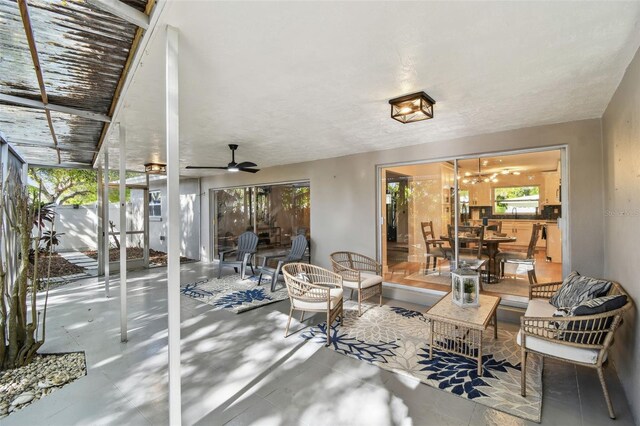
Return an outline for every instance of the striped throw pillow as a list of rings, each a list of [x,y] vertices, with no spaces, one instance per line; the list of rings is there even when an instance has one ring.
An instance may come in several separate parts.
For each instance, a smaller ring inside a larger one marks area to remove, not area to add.
[[[570,308],[579,304],[586,300],[592,299],[606,295],[610,289],[612,285],[611,281],[594,278],[580,275],[578,272],[574,271],[566,277],[558,291],[550,298],[549,303],[558,308]]]

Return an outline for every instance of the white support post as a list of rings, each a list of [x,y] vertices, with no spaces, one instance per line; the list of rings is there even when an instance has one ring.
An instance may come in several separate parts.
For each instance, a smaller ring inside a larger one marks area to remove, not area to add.
[[[108,298],[110,297],[109,287],[110,283],[110,229],[109,206],[109,157],[108,150],[105,150],[104,157],[104,176],[102,213],[103,217],[103,229],[104,233],[103,244],[104,281],[105,285],[105,297]]]
[[[166,50],[166,138],[167,180],[167,238],[168,266],[167,288],[168,294],[168,362],[169,390],[169,423],[173,426],[181,426],[181,420],[180,325],[180,211],[179,188],[179,97],[178,58],[179,35],[176,28],[167,25]]]
[[[124,126],[120,123],[119,128],[120,149],[119,150],[119,190],[120,212],[120,304],[121,342],[127,342],[127,258],[126,221],[126,132]]]
[[[457,271],[459,264],[459,236],[458,232],[459,228],[459,184],[457,179],[459,171],[458,160],[454,158],[454,224],[454,244],[455,242],[454,253],[455,260],[454,262],[455,268]]]

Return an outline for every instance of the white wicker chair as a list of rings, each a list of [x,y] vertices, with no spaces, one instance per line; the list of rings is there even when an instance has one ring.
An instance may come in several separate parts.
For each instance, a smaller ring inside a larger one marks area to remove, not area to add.
[[[604,378],[603,365],[607,359],[607,353],[614,340],[614,333],[621,323],[624,312],[632,308],[634,302],[619,284],[614,282],[607,295],[627,295],[627,303],[619,309],[593,315],[558,317],[553,316],[555,309],[548,301],[561,286],[562,282],[535,284],[530,286],[529,305],[525,314],[521,319],[521,327],[516,340],[521,347],[521,394],[526,397],[526,362],[528,353],[534,353],[566,362],[596,369],[607,405],[610,417],[614,419],[615,415]]]
[[[341,276],[323,268],[305,263],[291,263],[281,266],[291,303],[289,317],[285,331],[285,339],[289,334],[289,329],[293,313],[296,309],[302,312],[300,322],[304,321],[304,312],[317,312],[326,313],[327,325],[326,329],[327,347],[331,341],[331,326],[338,317],[342,322],[343,308],[343,290],[342,285],[343,281]]]
[[[329,256],[333,266],[334,272],[343,277],[343,287],[350,289],[352,295],[354,290],[357,291],[358,299],[358,315],[361,315],[361,307],[362,301],[371,297],[379,295],[379,305],[382,305],[382,265],[377,262],[373,259],[357,253],[342,251],[333,253]]]

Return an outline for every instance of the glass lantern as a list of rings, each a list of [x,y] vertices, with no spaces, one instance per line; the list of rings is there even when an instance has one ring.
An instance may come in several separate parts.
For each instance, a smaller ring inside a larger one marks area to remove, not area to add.
[[[471,269],[459,269],[452,272],[452,294],[453,302],[459,306],[463,307],[472,306],[479,306],[480,275],[479,272]]]

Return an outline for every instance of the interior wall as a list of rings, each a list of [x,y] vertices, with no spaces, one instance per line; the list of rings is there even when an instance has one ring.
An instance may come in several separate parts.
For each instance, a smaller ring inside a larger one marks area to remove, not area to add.
[[[603,202],[602,151],[600,118],[527,128],[437,142],[396,149],[379,151],[263,169],[258,174],[240,173],[226,173],[202,179],[202,192],[209,196],[208,188],[214,188],[310,179],[312,204],[311,215],[313,263],[328,267],[328,256],[333,251],[347,249],[376,257],[376,165],[410,161],[441,159],[464,155],[561,145],[567,145],[569,153],[569,170],[568,189],[570,209],[570,246],[567,255],[572,267],[585,274],[602,275],[604,263],[602,209]],[[201,251],[204,259],[211,259],[209,239],[209,201],[203,202]],[[429,122],[397,126],[418,126],[428,131]],[[314,144],[311,136],[306,143]]]
[[[640,50],[629,66],[602,118],[605,198],[602,213],[598,212],[600,217],[604,216],[605,253],[604,275],[621,283],[636,303],[640,303],[640,262],[638,262],[638,241],[640,241]],[[628,315],[617,336],[613,349],[613,357],[637,424],[640,423],[640,366],[637,362],[640,358],[640,316],[636,310]]]

